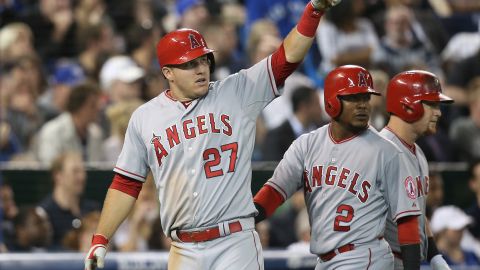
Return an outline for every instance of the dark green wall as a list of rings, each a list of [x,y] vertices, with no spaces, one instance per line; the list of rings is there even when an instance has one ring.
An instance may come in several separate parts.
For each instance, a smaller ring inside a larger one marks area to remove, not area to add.
[[[31,204],[33,205],[37,203],[51,191],[51,181],[49,173],[47,170],[3,169],[1,173],[3,180],[10,184],[14,191],[17,204],[22,205]],[[473,194],[468,188],[467,172],[461,170],[451,171],[446,171],[442,171],[442,175],[444,180],[444,204],[454,204],[464,208],[470,205],[474,200]],[[85,195],[88,198],[96,200],[102,203],[109,185],[110,185],[113,174],[112,170],[100,170],[90,169],[87,176],[88,178]],[[272,175],[275,164],[268,164],[265,166],[254,166],[252,177],[252,193],[255,194],[261,187],[266,180]]]

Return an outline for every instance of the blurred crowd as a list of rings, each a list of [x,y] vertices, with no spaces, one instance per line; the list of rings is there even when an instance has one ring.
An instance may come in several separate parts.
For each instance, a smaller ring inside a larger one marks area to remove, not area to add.
[[[84,163],[102,162],[113,166],[121,149],[130,116],[134,110],[166,89],[167,85],[160,71],[156,56],[156,43],[165,33],[183,27],[199,30],[204,36],[209,47],[215,50],[216,69],[211,80],[222,79],[263,59],[274,51],[298,20],[308,0],[83,0],[0,0],[0,162],[39,162],[51,168],[53,193],[35,206],[17,209],[11,188],[5,182],[0,189],[3,212],[3,247],[13,251],[50,250],[86,250],[99,217],[100,204],[81,199],[86,179]],[[279,160],[295,138],[328,122],[328,117],[323,108],[323,78],[334,67],[346,64],[357,64],[369,69],[374,79],[374,88],[384,94],[390,77],[404,70],[419,69],[431,71],[441,78],[444,92],[455,99],[455,105],[443,108],[439,130],[436,135],[423,138],[418,143],[430,162],[448,162],[463,161],[472,164],[470,171],[470,186],[478,198],[469,209],[443,208],[442,199],[434,196],[435,192],[441,193],[442,184],[438,174],[432,174],[429,197],[432,213],[432,227],[438,238],[438,248],[453,262],[478,260],[480,245],[461,245],[465,239],[475,242],[480,236],[480,86],[480,0],[343,0],[340,4],[326,13],[316,33],[316,42],[301,66],[285,83],[285,94],[268,105],[257,124],[254,161]],[[113,248],[122,251],[165,249],[170,243],[161,234],[154,186],[144,187],[134,212],[115,236]],[[293,198],[273,219],[258,225],[265,246],[307,251],[309,230],[302,197]],[[388,118],[383,97],[373,97],[371,124],[379,130],[387,123]],[[461,241],[465,227],[470,236]],[[446,213],[459,218],[440,218]],[[469,251],[462,248],[473,246],[478,248]]]

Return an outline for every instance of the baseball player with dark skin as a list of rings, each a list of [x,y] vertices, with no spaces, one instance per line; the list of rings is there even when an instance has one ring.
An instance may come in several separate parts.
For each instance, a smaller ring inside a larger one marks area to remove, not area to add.
[[[398,73],[388,84],[386,97],[387,111],[391,114],[388,124],[379,134],[396,144],[406,155],[407,166],[411,178],[405,179],[405,183],[411,182],[417,197],[417,204],[422,212],[422,217],[419,217],[419,227],[421,248],[420,250],[421,258],[429,261],[433,270],[449,270],[450,268],[438,251],[432,235],[429,229],[429,223],[425,216],[428,188],[429,172],[427,160],[421,148],[415,143],[420,137],[436,133],[437,123],[441,115],[440,104],[454,102],[451,98],[443,94],[439,80],[433,73],[417,70]],[[385,238],[389,243],[395,256],[395,270],[400,270],[404,269],[401,258],[403,254],[398,242],[397,225],[389,218],[386,225]]]
[[[420,249],[417,217],[422,213],[416,204],[416,198],[411,196],[409,186],[405,187],[402,180],[408,177],[402,151],[390,141],[384,138],[369,124],[371,95],[380,95],[374,89],[370,73],[360,66],[349,65],[336,68],[326,76],[324,90],[324,99],[326,111],[333,118],[330,123],[308,134],[303,135],[293,142],[275,170],[273,175],[255,196],[254,201],[259,212],[256,222],[273,215],[274,210],[299,189],[303,189],[311,228],[310,251],[318,256],[318,262],[315,269],[357,270],[362,269],[377,270],[394,269],[394,259],[390,247],[383,237],[387,215],[398,224],[398,236],[406,270],[420,269]]]
[[[85,270],[103,268],[109,240],[133,207],[148,171],[152,172],[158,193],[161,222],[164,232],[172,241],[168,262],[168,270],[195,269],[215,270],[264,269],[263,256],[259,238],[254,229],[254,217],[257,213],[251,194],[251,158],[253,150],[256,119],[264,107],[280,94],[285,80],[297,67],[311,47],[319,21],[325,10],[336,4],[341,0],[312,0],[307,6],[297,25],[274,53],[250,68],[231,75],[221,81],[209,82],[210,75],[214,68],[213,50],[209,49],[200,33],[190,29],[181,29],[167,34],[157,43],[157,55],[162,72],[169,84],[169,89],[138,108],[133,114],[128,126],[122,151],[114,168],[115,176],[107,193],[98,227],[93,237],[91,247],[85,258]]]

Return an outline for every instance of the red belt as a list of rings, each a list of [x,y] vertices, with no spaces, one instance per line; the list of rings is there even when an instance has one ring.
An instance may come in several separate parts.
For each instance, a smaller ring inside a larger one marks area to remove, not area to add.
[[[354,250],[354,244],[347,244],[338,248],[323,254],[322,254],[319,256],[321,260],[325,262],[330,260],[332,259],[338,254]]]
[[[337,255],[341,253],[347,252],[355,249],[354,246],[354,244],[347,244],[345,245],[333,250],[319,256],[322,261],[324,262],[328,261],[332,259]],[[381,236],[376,239],[381,240],[383,239],[383,236]]]
[[[202,242],[211,240],[225,236],[220,234],[220,230],[218,226],[199,231],[177,231],[177,235],[179,239],[183,242]],[[242,231],[242,227],[240,222],[239,221],[235,221],[228,224],[230,232],[231,233]]]

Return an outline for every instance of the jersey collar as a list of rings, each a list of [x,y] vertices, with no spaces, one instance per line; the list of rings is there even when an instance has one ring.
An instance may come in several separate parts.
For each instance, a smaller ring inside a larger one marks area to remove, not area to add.
[[[350,137],[344,138],[346,139],[338,140],[338,141],[333,137],[331,129],[331,122],[328,126],[328,133],[330,138],[334,144],[340,144],[351,140],[358,136],[362,133],[365,131],[363,131],[353,135]]]
[[[168,90],[165,90],[165,93],[166,97],[175,102],[179,101],[178,100],[174,98],[171,94],[171,90],[170,89],[166,89]],[[179,102],[186,108],[194,101],[192,100],[191,101]]]
[[[399,140],[412,154],[416,155],[416,148],[415,144],[410,144],[404,140],[393,131],[390,127],[386,126],[385,129],[386,129],[396,136]]]

